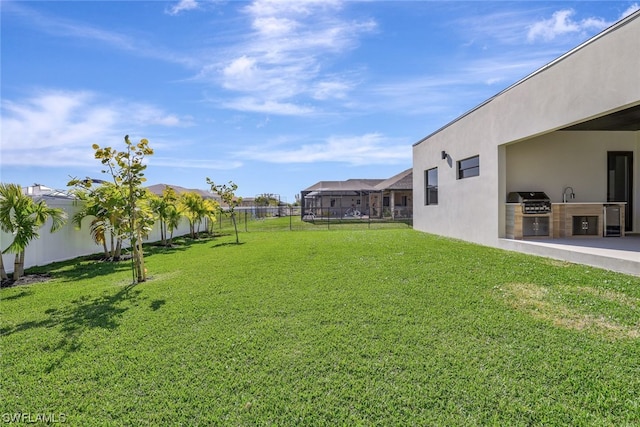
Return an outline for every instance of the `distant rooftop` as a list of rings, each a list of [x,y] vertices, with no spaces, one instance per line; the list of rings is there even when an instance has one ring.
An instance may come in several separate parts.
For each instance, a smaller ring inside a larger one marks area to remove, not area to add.
[[[54,189],[43,185],[35,183],[34,185],[25,187],[22,188],[23,194],[33,197],[46,197],[53,198],[71,199],[75,198],[66,191]]]

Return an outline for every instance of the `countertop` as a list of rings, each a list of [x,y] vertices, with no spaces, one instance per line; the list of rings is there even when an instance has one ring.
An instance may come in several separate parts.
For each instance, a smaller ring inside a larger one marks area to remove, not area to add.
[[[628,202],[552,202],[552,205],[624,205]]]

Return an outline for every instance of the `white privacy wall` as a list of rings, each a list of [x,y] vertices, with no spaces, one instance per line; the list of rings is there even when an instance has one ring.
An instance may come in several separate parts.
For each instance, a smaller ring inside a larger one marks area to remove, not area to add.
[[[90,236],[89,225],[92,220],[91,218],[84,218],[81,229],[76,229],[69,219],[80,209],[71,200],[46,198],[46,202],[49,207],[64,209],[68,216],[68,222],[62,229],[55,233],[50,233],[51,219],[39,230],[40,238],[34,240],[30,243],[25,252],[25,268],[41,265],[45,265],[52,262],[68,260],[80,256],[104,252],[102,245],[97,245]],[[13,240],[13,235],[0,231],[0,250],[5,250]],[[8,273],[13,271],[15,254],[2,254],[5,268]],[[178,229],[174,231],[174,236],[189,234],[189,226],[187,221],[183,220]],[[160,241],[159,223],[156,223],[147,241]]]

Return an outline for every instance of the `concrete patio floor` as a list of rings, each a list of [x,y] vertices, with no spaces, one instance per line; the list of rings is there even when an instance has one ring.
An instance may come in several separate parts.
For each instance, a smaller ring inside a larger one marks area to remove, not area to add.
[[[592,237],[587,237],[552,239],[519,240],[505,239],[500,239],[500,248],[517,251],[596,267],[632,275],[640,276],[640,235],[634,234],[623,237],[608,237],[604,238]]]

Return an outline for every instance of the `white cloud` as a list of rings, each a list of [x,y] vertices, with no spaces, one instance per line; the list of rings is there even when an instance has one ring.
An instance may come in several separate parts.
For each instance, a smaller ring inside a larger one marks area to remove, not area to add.
[[[316,144],[304,144],[291,149],[260,146],[250,147],[238,153],[238,157],[273,163],[300,163],[333,162],[357,165],[406,163],[412,157],[411,146],[407,141],[395,141],[377,133],[370,133],[358,136],[331,136],[325,142]]]
[[[242,90],[248,85],[255,86],[256,82],[256,76],[258,72],[256,65],[256,59],[247,57],[245,54],[243,56],[233,59],[222,71],[224,78],[223,86],[228,89]]]
[[[258,98],[248,97],[240,97],[224,102],[223,105],[227,108],[242,111],[273,114],[278,115],[298,116],[307,115],[315,111],[312,107],[299,105],[294,103],[282,102],[271,100],[266,100]]]
[[[545,41],[549,41],[553,40],[557,37],[568,34],[577,34],[584,35],[600,31],[614,24],[616,21],[608,21],[601,17],[590,17],[580,20],[573,19],[576,13],[574,9],[565,9],[554,12],[551,18],[539,21],[530,26],[527,36],[528,41],[532,42],[539,39]],[[620,14],[618,21],[640,9],[640,4],[634,3]]]
[[[92,26],[77,21],[60,18],[42,13],[24,4],[26,2],[5,2],[3,5],[3,13],[10,13],[15,17],[29,20],[31,26],[53,36],[72,37],[82,39],[88,39],[97,41],[125,50],[134,50],[134,40],[126,35]]]
[[[147,104],[135,103],[127,103],[126,107],[126,113],[132,122],[137,125],[144,126],[158,125],[168,127],[185,127],[193,125],[191,117],[185,117],[181,118],[174,114],[167,113],[161,109]]]
[[[246,11],[252,15],[257,16],[264,16],[290,14],[300,16],[310,16],[324,9],[330,9],[335,10],[339,9],[341,5],[341,1],[337,0],[257,0],[246,7]]]
[[[620,19],[624,18],[639,10],[640,10],[640,5],[639,3],[635,3],[631,5],[621,14]]]
[[[268,17],[257,17],[252,23],[252,27],[257,30],[261,34],[270,37],[275,37],[284,36],[292,32],[298,28],[300,24],[294,20],[270,16]]]
[[[153,58],[190,67],[201,62],[196,58],[192,58],[180,52],[170,51],[154,44],[142,42],[139,34],[133,35],[101,28],[73,20],[61,18],[44,13],[25,5],[30,2],[12,2],[3,2],[3,14],[28,20],[30,26],[54,37],[68,37],[83,40],[92,40],[114,48],[144,57]]]
[[[239,161],[221,160],[199,159],[157,157],[154,156],[147,159],[149,165],[156,167],[180,168],[218,170],[230,170],[237,169],[243,166],[243,163]]]
[[[60,166],[84,164],[94,162],[91,144],[96,143],[109,145],[122,139],[127,130],[143,130],[153,126],[175,127],[190,125],[190,118],[184,120],[173,114],[169,114],[156,107],[145,104],[101,99],[97,94],[84,91],[58,91],[50,90],[39,93],[28,99],[17,101],[3,99],[0,120],[2,130],[0,148],[0,160],[3,165]]]
[[[530,42],[540,39],[544,41],[549,41],[554,39],[559,36],[575,33],[581,34],[587,31],[599,31],[611,25],[611,22],[608,22],[602,18],[596,17],[587,18],[579,21],[573,19],[575,11],[571,9],[567,9],[554,12],[551,18],[537,22],[530,26],[528,31],[527,38]]]
[[[506,10],[493,11],[489,10],[479,16],[475,14],[467,15],[463,15],[455,20],[456,27],[462,34],[463,40],[467,40],[462,46],[466,48],[480,48],[485,50],[494,43],[497,42],[501,45],[520,45],[522,41],[522,30],[530,21],[529,15],[526,10],[512,9]]]
[[[167,13],[171,15],[176,15],[184,11],[193,10],[199,7],[197,0],[180,0],[178,3],[167,9]]]
[[[312,95],[314,99],[320,100],[324,100],[334,98],[342,99],[346,97],[347,92],[351,89],[351,85],[343,81],[337,81],[320,81],[316,83],[313,89]]]
[[[202,79],[211,79],[226,89],[237,94],[239,98],[225,103],[226,107],[246,111],[269,112],[264,109],[273,105],[275,114],[301,114],[316,110],[303,104],[304,100],[344,99],[352,88],[352,83],[334,73],[330,78],[324,75],[327,60],[355,48],[361,35],[375,30],[377,24],[371,20],[355,21],[347,20],[340,16],[342,2],[319,0],[305,1],[257,0],[241,9],[250,22],[253,31],[246,35],[243,41],[228,47],[226,58],[216,64],[205,64],[198,77]],[[252,102],[248,102],[246,96],[251,97]]]

